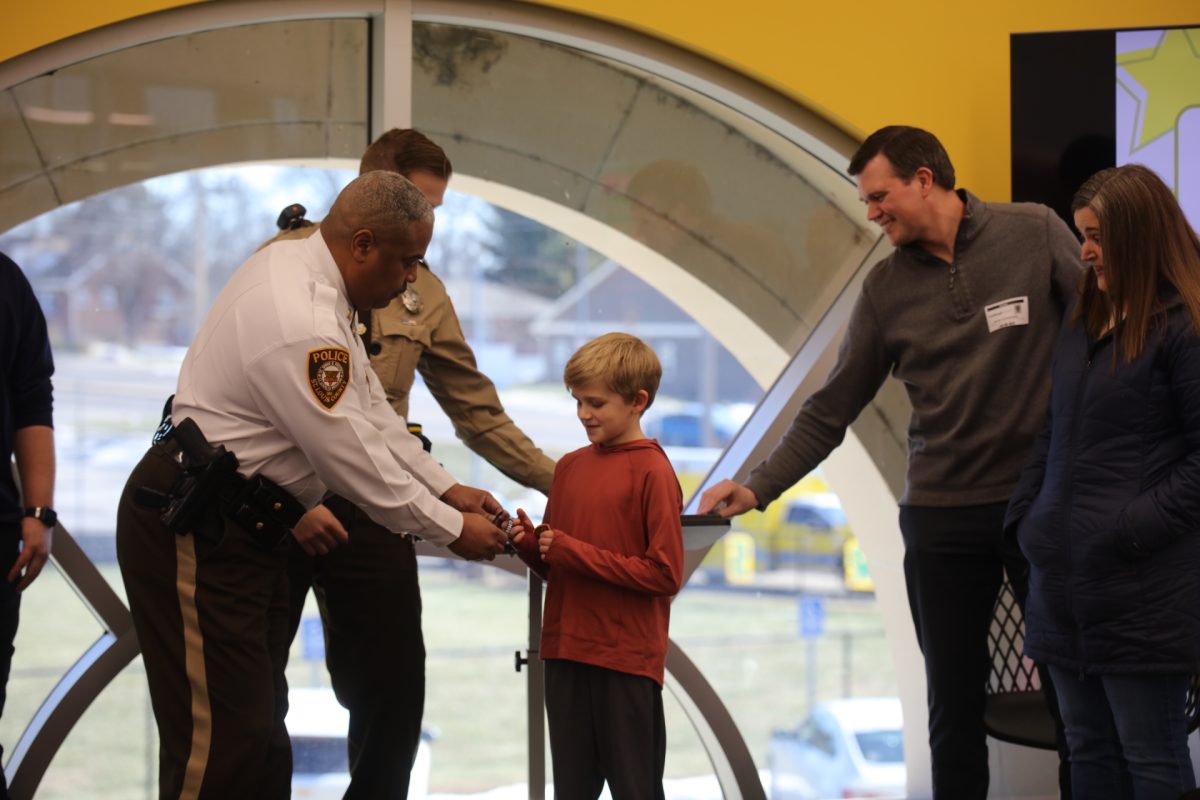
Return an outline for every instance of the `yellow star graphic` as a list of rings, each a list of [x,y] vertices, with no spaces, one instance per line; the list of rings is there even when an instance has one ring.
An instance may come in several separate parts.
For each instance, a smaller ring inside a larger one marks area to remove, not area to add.
[[[1117,57],[1118,65],[1123,66],[1145,91],[1139,148],[1175,128],[1179,117],[1186,108],[1200,107],[1200,28],[1168,30],[1156,48],[1122,54]]]

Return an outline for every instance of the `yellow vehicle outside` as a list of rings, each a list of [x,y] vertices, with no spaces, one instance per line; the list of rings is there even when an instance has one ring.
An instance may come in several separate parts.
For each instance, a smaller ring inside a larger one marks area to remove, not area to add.
[[[777,524],[768,531],[766,547],[771,569],[840,568],[843,559],[844,543],[852,535],[836,495],[829,492],[811,492],[784,499]]]
[[[726,583],[733,585],[750,585],[754,583],[756,568],[756,551],[754,539],[751,535],[741,531],[729,531],[715,547],[723,547],[724,557],[724,575]]]
[[[855,536],[851,535],[845,542],[843,548],[843,575],[846,588],[851,591],[860,592],[874,592],[873,580],[870,575],[865,555],[859,545]]]
[[[848,591],[871,592],[874,588],[863,553],[827,483],[819,475],[810,475],[786,491],[763,511],[752,511],[735,518],[730,532],[714,545],[701,564],[700,568],[730,584],[744,585],[753,582],[753,574],[771,570],[838,569]],[[701,476],[680,474],[680,481],[687,497],[701,482]]]

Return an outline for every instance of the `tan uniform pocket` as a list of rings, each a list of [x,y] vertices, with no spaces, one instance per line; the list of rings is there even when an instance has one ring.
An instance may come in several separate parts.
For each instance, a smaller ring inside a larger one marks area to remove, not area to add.
[[[414,381],[417,364],[423,352],[431,346],[431,332],[428,326],[420,324],[405,324],[407,319],[394,319],[381,315],[373,324],[373,343],[379,344],[379,353],[370,356],[372,366],[381,382],[391,405],[400,413],[407,417],[409,395]]]

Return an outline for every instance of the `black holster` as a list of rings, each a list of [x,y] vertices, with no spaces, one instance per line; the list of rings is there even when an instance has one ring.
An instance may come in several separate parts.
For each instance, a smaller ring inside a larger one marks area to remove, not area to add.
[[[182,472],[169,493],[147,500],[144,495],[139,495],[140,500],[161,509],[160,516],[165,525],[178,536],[193,533],[204,515],[215,509],[241,527],[260,545],[268,549],[275,547],[287,536],[305,512],[305,508],[285,490],[260,474],[247,478],[239,474],[237,457],[222,445],[212,446],[194,422],[188,417],[175,425],[160,440],[163,444],[175,443],[181,454]]]
[[[407,422],[407,428],[409,433],[417,437],[421,442],[425,452],[431,452],[432,448],[432,442],[423,432],[423,426],[419,423],[411,422]]]
[[[233,494],[222,506],[223,513],[249,533],[259,543],[268,549],[273,548],[289,535],[306,510],[295,498],[272,481],[258,474],[244,480],[239,474],[240,483]]]

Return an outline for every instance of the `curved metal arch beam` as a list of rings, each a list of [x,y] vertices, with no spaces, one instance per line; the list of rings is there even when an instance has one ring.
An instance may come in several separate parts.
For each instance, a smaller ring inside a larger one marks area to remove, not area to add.
[[[103,628],[103,633],[95,643],[86,650],[49,693],[22,734],[11,755],[5,771],[11,796],[17,800],[33,798],[47,768],[74,726],[103,689],[138,655],[139,650],[129,610],[60,522],[53,533],[51,557],[67,581]]]
[[[506,0],[412,0],[413,20],[473,26],[519,34],[568,46],[646,70],[703,93],[793,141],[823,161],[832,170],[842,173],[856,144],[854,137],[801,105],[800,101],[730,68],[657,38],[610,23],[542,5]],[[157,12],[105,26],[0,62],[0,89],[5,89],[80,61],[152,41],[233,26],[288,20],[381,17],[394,0],[235,0],[231,2],[206,2]]]
[[[766,794],[750,751],[735,722],[719,695],[692,661],[673,639],[669,639],[666,663],[665,685],[680,704],[696,732],[709,757],[723,797],[747,800],[766,800]]]
[[[18,56],[0,64],[0,91],[75,63],[154,41],[235,26],[277,21],[374,17],[383,14],[386,0],[245,0],[232,2],[203,2],[144,15],[86,32]]]
[[[626,268],[669,298],[695,319],[703,321],[704,326],[729,352],[733,354],[762,388],[770,386],[788,360],[789,354],[747,315],[690,272],[632,237],[571,208],[521,190],[475,177],[456,174],[451,178],[454,188],[481,198],[493,204],[530,218],[567,235]]]
[[[781,134],[823,162],[830,169],[849,182],[844,170],[858,142],[854,136],[805,106],[800,101],[727,66],[659,38],[595,18],[534,3],[469,0],[411,0],[415,21],[471,26],[530,37],[576,49],[647,71],[713,98],[739,114]]]
[[[731,124],[739,118],[750,120],[796,144],[841,181],[851,183],[844,171],[857,140],[803,105],[801,101],[737,71],[668,42],[597,19],[544,6],[508,0],[249,0],[203,3],[166,10],[92,30],[0,63],[0,91],[72,64],[153,41],[242,25],[293,20],[370,18],[378,22],[373,48],[393,55],[385,61],[376,52],[371,68],[376,77],[371,90],[371,125],[374,132],[391,125],[408,124],[410,95],[379,85],[409,75],[395,60],[396,39],[412,28],[387,22],[389,16],[408,16],[408,20],[475,26],[552,42],[648,72],[709,97],[729,109]],[[854,214],[853,203],[841,210]]]

